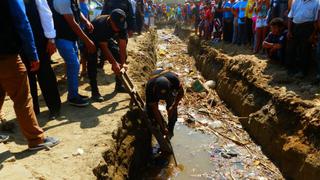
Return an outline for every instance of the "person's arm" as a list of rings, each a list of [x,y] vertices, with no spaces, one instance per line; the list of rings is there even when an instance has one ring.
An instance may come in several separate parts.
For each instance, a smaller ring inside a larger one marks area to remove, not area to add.
[[[164,120],[161,118],[163,118],[160,111],[159,110],[158,102],[154,102],[156,103],[149,103],[148,106],[150,107],[156,121],[160,126],[161,129],[163,134],[167,135],[168,134],[168,130],[166,126],[164,124]]]
[[[63,15],[66,21],[75,34],[84,42],[86,46],[89,53],[94,53],[96,50],[96,48],[94,44],[82,30],[78,23],[76,22],[74,17],[73,14],[65,14]]]
[[[35,0],[37,8],[39,14],[42,27],[44,31],[45,36],[48,40],[46,50],[49,55],[51,55],[56,52],[56,48],[54,38],[55,40],[56,35],[56,31],[55,31],[53,19],[51,10],[50,9],[46,0]]]
[[[113,70],[115,74],[119,74],[121,69],[119,64],[118,64],[116,60],[113,56],[111,52],[108,47],[108,43],[106,42],[102,42],[100,43],[99,44],[100,48],[102,52],[108,61],[112,66],[112,70]]]
[[[38,0],[34,1],[36,2],[37,9],[39,13],[42,27],[44,31],[45,37],[48,39],[54,39],[56,36],[56,31],[54,27],[54,24],[51,10],[50,9],[46,0]]]
[[[84,42],[88,52],[90,53],[94,53],[96,50],[95,46],[94,44],[82,30],[80,26],[75,20],[73,13],[71,9],[71,4],[70,0],[55,0],[53,4],[56,11],[63,16],[69,26],[78,37]]]
[[[92,33],[94,29],[94,27],[91,23],[83,14],[84,13],[80,13],[80,18],[81,22],[85,24],[86,26],[86,27],[90,33]]]
[[[10,0],[9,2],[8,0],[11,16],[14,22],[13,22],[16,29],[22,42],[22,46],[23,50],[27,57],[30,62],[31,60],[31,71],[37,71],[39,67],[39,60],[37,52],[33,35],[31,27],[29,21],[27,17],[23,0]]]
[[[179,103],[184,96],[184,91],[183,86],[181,83],[180,85],[177,96],[175,98],[174,102],[170,108],[169,107],[169,111],[178,107]]]
[[[122,66],[126,63],[127,55],[127,40],[125,39],[119,39],[118,44],[119,42],[119,48],[120,58],[121,66]]]
[[[267,40],[263,41],[263,48],[268,49],[272,48],[274,44],[266,41]]]

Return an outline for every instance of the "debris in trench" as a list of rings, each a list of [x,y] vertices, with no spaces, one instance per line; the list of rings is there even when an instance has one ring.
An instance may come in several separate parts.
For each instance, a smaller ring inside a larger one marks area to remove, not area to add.
[[[179,114],[178,122],[186,125],[202,132],[215,136],[217,140],[211,144],[208,150],[204,147],[199,147],[199,151],[206,151],[208,156],[208,160],[212,161],[211,166],[212,171],[208,171],[205,173],[200,173],[194,164],[185,164],[187,168],[193,169],[189,177],[194,178],[229,179],[282,179],[281,173],[262,153],[260,147],[256,145],[242,127],[237,116],[233,115],[220,99],[218,95],[214,90],[217,83],[213,80],[206,81],[194,67],[194,60],[186,54],[180,52],[186,52],[186,45],[174,36],[170,35],[171,31],[165,30],[159,30],[159,38],[160,42],[158,48],[166,51],[165,55],[158,56],[157,66],[172,70],[178,74],[183,83],[186,88],[185,96],[180,105],[178,110]],[[195,132],[191,131],[187,133],[186,139],[193,136]],[[188,158],[194,158],[193,154],[197,154],[197,152],[189,152],[192,154]],[[270,164],[270,166],[264,166],[263,164]],[[161,108],[165,111],[165,105]]]
[[[204,85],[198,80],[195,80],[192,84],[193,91],[198,92],[202,92],[206,90]]]
[[[215,89],[216,86],[216,82],[212,80],[208,80],[210,81],[207,81],[204,85],[209,88],[211,89]]]

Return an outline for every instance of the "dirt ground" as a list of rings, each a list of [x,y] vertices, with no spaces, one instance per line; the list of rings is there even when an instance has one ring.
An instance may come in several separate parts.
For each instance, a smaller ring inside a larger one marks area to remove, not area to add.
[[[60,144],[48,151],[31,152],[27,150],[26,142],[20,132],[17,125],[13,133],[9,133],[0,131],[1,134],[7,134],[11,136],[10,141],[6,144],[0,144],[0,179],[92,179],[96,179],[92,171],[102,159],[101,154],[113,146],[114,142],[112,134],[121,125],[121,118],[127,111],[130,99],[127,94],[118,94],[114,92],[114,77],[109,65],[105,66],[104,71],[98,72],[98,81],[101,94],[105,97],[105,101],[101,103],[93,103],[88,107],[82,108],[78,108],[68,105],[66,101],[67,95],[66,88],[67,90],[66,81],[63,77],[64,73],[64,65],[63,61],[59,55],[55,53],[53,60],[59,62],[54,68],[57,74],[62,103],[62,117],[56,120],[47,121],[48,111],[40,94],[41,112],[38,118],[41,127],[45,130],[46,136],[54,136],[61,140]],[[130,38],[128,52],[128,61],[132,60],[132,55],[137,53],[140,41],[145,36]],[[7,120],[15,121],[15,114],[12,107],[12,102],[7,98],[3,108],[3,112]],[[80,81],[81,85],[78,91],[83,95],[91,96],[88,79],[82,77]]]

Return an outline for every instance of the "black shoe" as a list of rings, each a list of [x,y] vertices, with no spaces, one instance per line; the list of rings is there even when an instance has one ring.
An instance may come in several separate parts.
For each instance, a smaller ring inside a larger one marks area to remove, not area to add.
[[[4,135],[0,135],[0,143],[8,141],[9,137],[10,136]]]
[[[56,64],[59,63],[52,60],[50,60],[50,64]]]
[[[49,119],[50,120],[54,120],[58,118],[59,116],[60,118],[60,111],[56,111],[58,112],[50,112],[48,120]]]
[[[98,94],[93,94],[91,98],[93,101],[98,102],[103,102],[104,100],[104,98],[99,94],[101,93],[96,93]]]
[[[81,95],[79,93],[79,96],[82,100],[87,101],[90,99],[89,96]]]
[[[84,107],[89,105],[89,103],[85,100],[81,98],[72,98],[74,99],[69,99],[68,102],[69,104],[77,107]]]
[[[115,91],[117,91],[119,93],[127,93],[127,91],[125,87],[123,86],[117,86],[115,87]]]

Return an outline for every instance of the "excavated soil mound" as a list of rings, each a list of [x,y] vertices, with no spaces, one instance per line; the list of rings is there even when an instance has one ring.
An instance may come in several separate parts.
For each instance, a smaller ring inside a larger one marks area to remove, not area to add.
[[[261,145],[263,150],[279,167],[286,178],[291,179],[318,179],[320,176],[320,153],[319,149],[320,129],[320,109],[318,96],[319,86],[312,85],[311,81],[303,79],[296,79],[287,75],[285,69],[278,65],[269,63],[264,57],[251,55],[249,51],[232,45],[218,44],[213,47],[195,36],[191,36],[189,40],[188,50],[191,55],[195,57],[197,67],[207,79],[211,79],[217,82],[216,90],[221,98],[237,115],[241,116],[241,122],[252,137]]]

